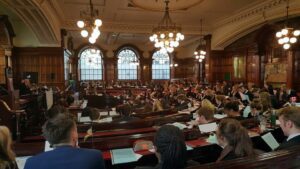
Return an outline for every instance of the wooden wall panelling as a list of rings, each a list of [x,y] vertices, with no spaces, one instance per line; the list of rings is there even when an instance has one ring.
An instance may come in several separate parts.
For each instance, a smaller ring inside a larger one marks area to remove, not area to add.
[[[6,83],[5,76],[5,70],[6,64],[5,55],[5,51],[4,49],[0,47],[0,84],[4,84]]]
[[[38,72],[38,83],[43,84],[50,86],[57,86],[64,89],[64,73],[63,48],[57,47],[42,47],[38,48],[13,48],[13,61],[14,73],[16,81],[14,82],[19,82],[23,77],[23,72]]]

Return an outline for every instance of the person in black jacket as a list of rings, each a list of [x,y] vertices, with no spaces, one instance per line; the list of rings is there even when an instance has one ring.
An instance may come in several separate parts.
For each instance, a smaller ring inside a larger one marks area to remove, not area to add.
[[[279,116],[280,126],[284,134],[288,137],[286,141],[281,144],[277,149],[278,150],[285,149],[293,146],[300,145],[300,108],[292,106],[293,107],[288,107],[281,109],[283,110],[279,112]]]

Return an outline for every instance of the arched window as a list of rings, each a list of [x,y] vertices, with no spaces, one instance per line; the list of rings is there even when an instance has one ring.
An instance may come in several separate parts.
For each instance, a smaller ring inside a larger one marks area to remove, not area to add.
[[[102,64],[102,53],[99,49],[91,48],[85,48],[80,54],[80,79],[83,80],[102,80],[103,71]]]
[[[135,51],[129,48],[125,48],[119,51],[117,58],[118,56],[118,79],[121,80],[137,80],[138,74],[138,69],[139,61],[137,55]]]
[[[168,54],[164,52],[162,52],[158,51],[154,53],[152,59],[153,59],[152,64],[152,79],[170,79],[170,59]]]

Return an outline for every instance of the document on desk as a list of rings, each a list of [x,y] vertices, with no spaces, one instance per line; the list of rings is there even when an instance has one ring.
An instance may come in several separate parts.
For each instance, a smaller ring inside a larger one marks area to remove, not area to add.
[[[16,162],[19,169],[24,169],[26,161],[28,161],[26,160],[32,156],[25,156],[23,157],[16,157]]]
[[[132,148],[127,148],[123,149],[119,149],[111,150],[112,162],[113,165],[118,164],[133,162],[135,162],[139,160],[142,156],[143,155],[137,154],[135,153]]]
[[[222,119],[228,116],[226,114],[222,115],[224,114],[216,114],[215,113],[214,118],[218,119]]]
[[[181,130],[185,129],[186,128],[188,127],[184,124],[176,122],[175,122],[171,124],[176,127],[177,127]]]
[[[92,122],[91,121],[90,117],[81,117],[79,121],[80,122],[84,123],[88,122]]]
[[[262,138],[272,150],[276,149],[278,146],[279,148],[279,144],[270,132],[266,134],[260,137],[262,137]]]
[[[211,132],[216,131],[217,127],[217,124],[215,123],[210,123],[206,124],[200,125],[199,126],[198,125],[199,129],[202,133],[207,133]]]
[[[107,111],[105,112],[99,112],[100,114],[100,116],[108,116],[108,112]]]

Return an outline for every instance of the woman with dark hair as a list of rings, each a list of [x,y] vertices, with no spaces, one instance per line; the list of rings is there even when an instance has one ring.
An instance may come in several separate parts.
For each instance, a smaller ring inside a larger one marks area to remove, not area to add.
[[[15,153],[13,152],[11,147],[12,143],[11,135],[9,129],[5,126],[0,126],[0,169],[18,169],[18,167],[15,161]]]
[[[228,119],[223,119],[219,124],[216,134],[219,145],[223,147],[224,148],[216,162],[219,162],[225,160],[229,160],[241,157],[251,156],[255,154],[254,151],[251,140],[246,129],[241,125],[239,121],[235,120],[236,119],[226,118]]]
[[[135,169],[183,169],[185,168],[187,163],[186,160],[186,156],[187,152],[183,134],[181,130],[178,128],[174,126],[170,125],[163,125],[157,132],[154,139],[154,144],[156,152],[157,153],[155,153],[158,159],[158,164],[154,167],[138,167]]]

